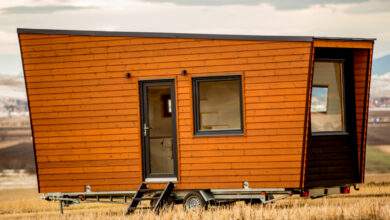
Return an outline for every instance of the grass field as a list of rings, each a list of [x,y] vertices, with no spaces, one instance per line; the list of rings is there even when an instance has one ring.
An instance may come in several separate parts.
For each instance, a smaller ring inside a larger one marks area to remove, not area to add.
[[[58,210],[58,203],[44,201],[39,198],[39,194],[33,189],[22,189],[0,190],[0,219],[98,219],[106,219],[108,218],[119,219],[216,219],[298,219],[302,220],[309,219],[390,219],[390,174],[380,174],[378,175],[367,175],[366,180],[367,184],[363,185],[359,191],[352,190],[351,194],[347,195],[336,195],[312,200],[298,197],[293,197],[283,200],[278,201],[274,204],[250,206],[243,203],[237,203],[233,206],[227,207],[212,207],[205,211],[185,212],[181,205],[177,205],[171,210],[165,210],[159,217],[149,211],[141,210],[129,216],[124,216],[125,205],[100,204],[96,203],[86,203],[65,208],[65,212],[62,216]]]
[[[390,172],[390,152],[389,154],[390,146],[388,145],[386,146],[368,146],[366,149],[366,159],[367,157],[366,166],[366,170],[367,172],[386,173]]]

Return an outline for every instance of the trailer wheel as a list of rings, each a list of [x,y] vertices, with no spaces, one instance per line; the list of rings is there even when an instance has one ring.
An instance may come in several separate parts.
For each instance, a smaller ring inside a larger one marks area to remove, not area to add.
[[[207,208],[207,203],[199,192],[194,191],[189,193],[184,197],[183,205],[185,210],[203,209]]]

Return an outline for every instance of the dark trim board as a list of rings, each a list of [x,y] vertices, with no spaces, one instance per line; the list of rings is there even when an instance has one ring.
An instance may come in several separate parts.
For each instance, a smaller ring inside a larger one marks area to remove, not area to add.
[[[355,38],[339,37],[313,37],[314,40],[326,40],[343,41],[375,41],[378,39],[374,38]]]
[[[373,38],[353,38],[331,37],[298,36],[277,36],[255,35],[248,35],[214,34],[206,34],[184,33],[173,33],[151,32],[132,32],[110,31],[102,31],[80,30],[39,29],[17,28],[17,34],[37,34],[70,35],[93,36],[119,36],[138,37],[161,38],[180,38],[203,39],[209,39],[232,40],[273,41],[284,41],[307,42],[311,42],[316,39],[321,40],[332,40],[355,41],[373,41],[377,39]]]
[[[302,147],[301,168],[300,184],[300,188],[303,189],[305,179],[305,175],[307,163],[306,157],[307,153],[307,149],[311,138],[306,135],[311,132],[308,130],[311,129],[310,125],[311,121],[310,120],[311,98],[312,84],[314,68],[314,57],[315,53],[314,44],[315,43],[311,42],[310,49],[310,54],[308,71],[307,82],[306,95],[305,112],[304,116],[305,120],[303,134]]]

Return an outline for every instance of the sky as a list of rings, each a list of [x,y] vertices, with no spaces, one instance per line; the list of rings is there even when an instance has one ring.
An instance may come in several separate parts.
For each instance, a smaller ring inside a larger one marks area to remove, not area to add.
[[[348,37],[364,37],[377,38],[374,53],[375,58],[390,54],[390,0],[248,0],[108,0],[0,0],[0,74],[18,75],[22,73],[16,28],[68,29],[83,30],[162,32],[225,34],[270,35],[292,35],[315,36]]]

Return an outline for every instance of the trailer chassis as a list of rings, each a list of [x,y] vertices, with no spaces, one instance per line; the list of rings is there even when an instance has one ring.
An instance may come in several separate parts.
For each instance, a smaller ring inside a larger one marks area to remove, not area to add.
[[[132,213],[137,207],[138,204],[141,200],[150,200],[150,207],[142,207],[152,209],[155,213],[159,213],[160,208],[165,205],[178,204],[183,204],[185,209],[200,208],[207,208],[208,205],[221,205],[230,204],[239,201],[244,201],[248,204],[267,204],[296,195],[313,199],[335,194],[342,194],[349,193],[351,185],[343,185],[345,186],[326,187],[322,187],[307,189],[266,188],[253,188],[231,189],[211,189],[189,190],[177,190],[171,189],[164,199],[162,195],[166,189],[162,190],[149,189],[140,187],[137,191],[113,191],[95,192],[88,190],[84,192],[52,193],[44,194],[42,198],[48,201],[59,201],[59,210],[62,215],[65,207],[83,202],[87,202],[121,204],[130,204],[126,212],[128,214]],[[144,195],[136,197],[140,191]],[[355,189],[359,188],[355,185],[353,185]],[[192,207],[197,205],[200,207]],[[134,206],[135,201],[137,204]]]

